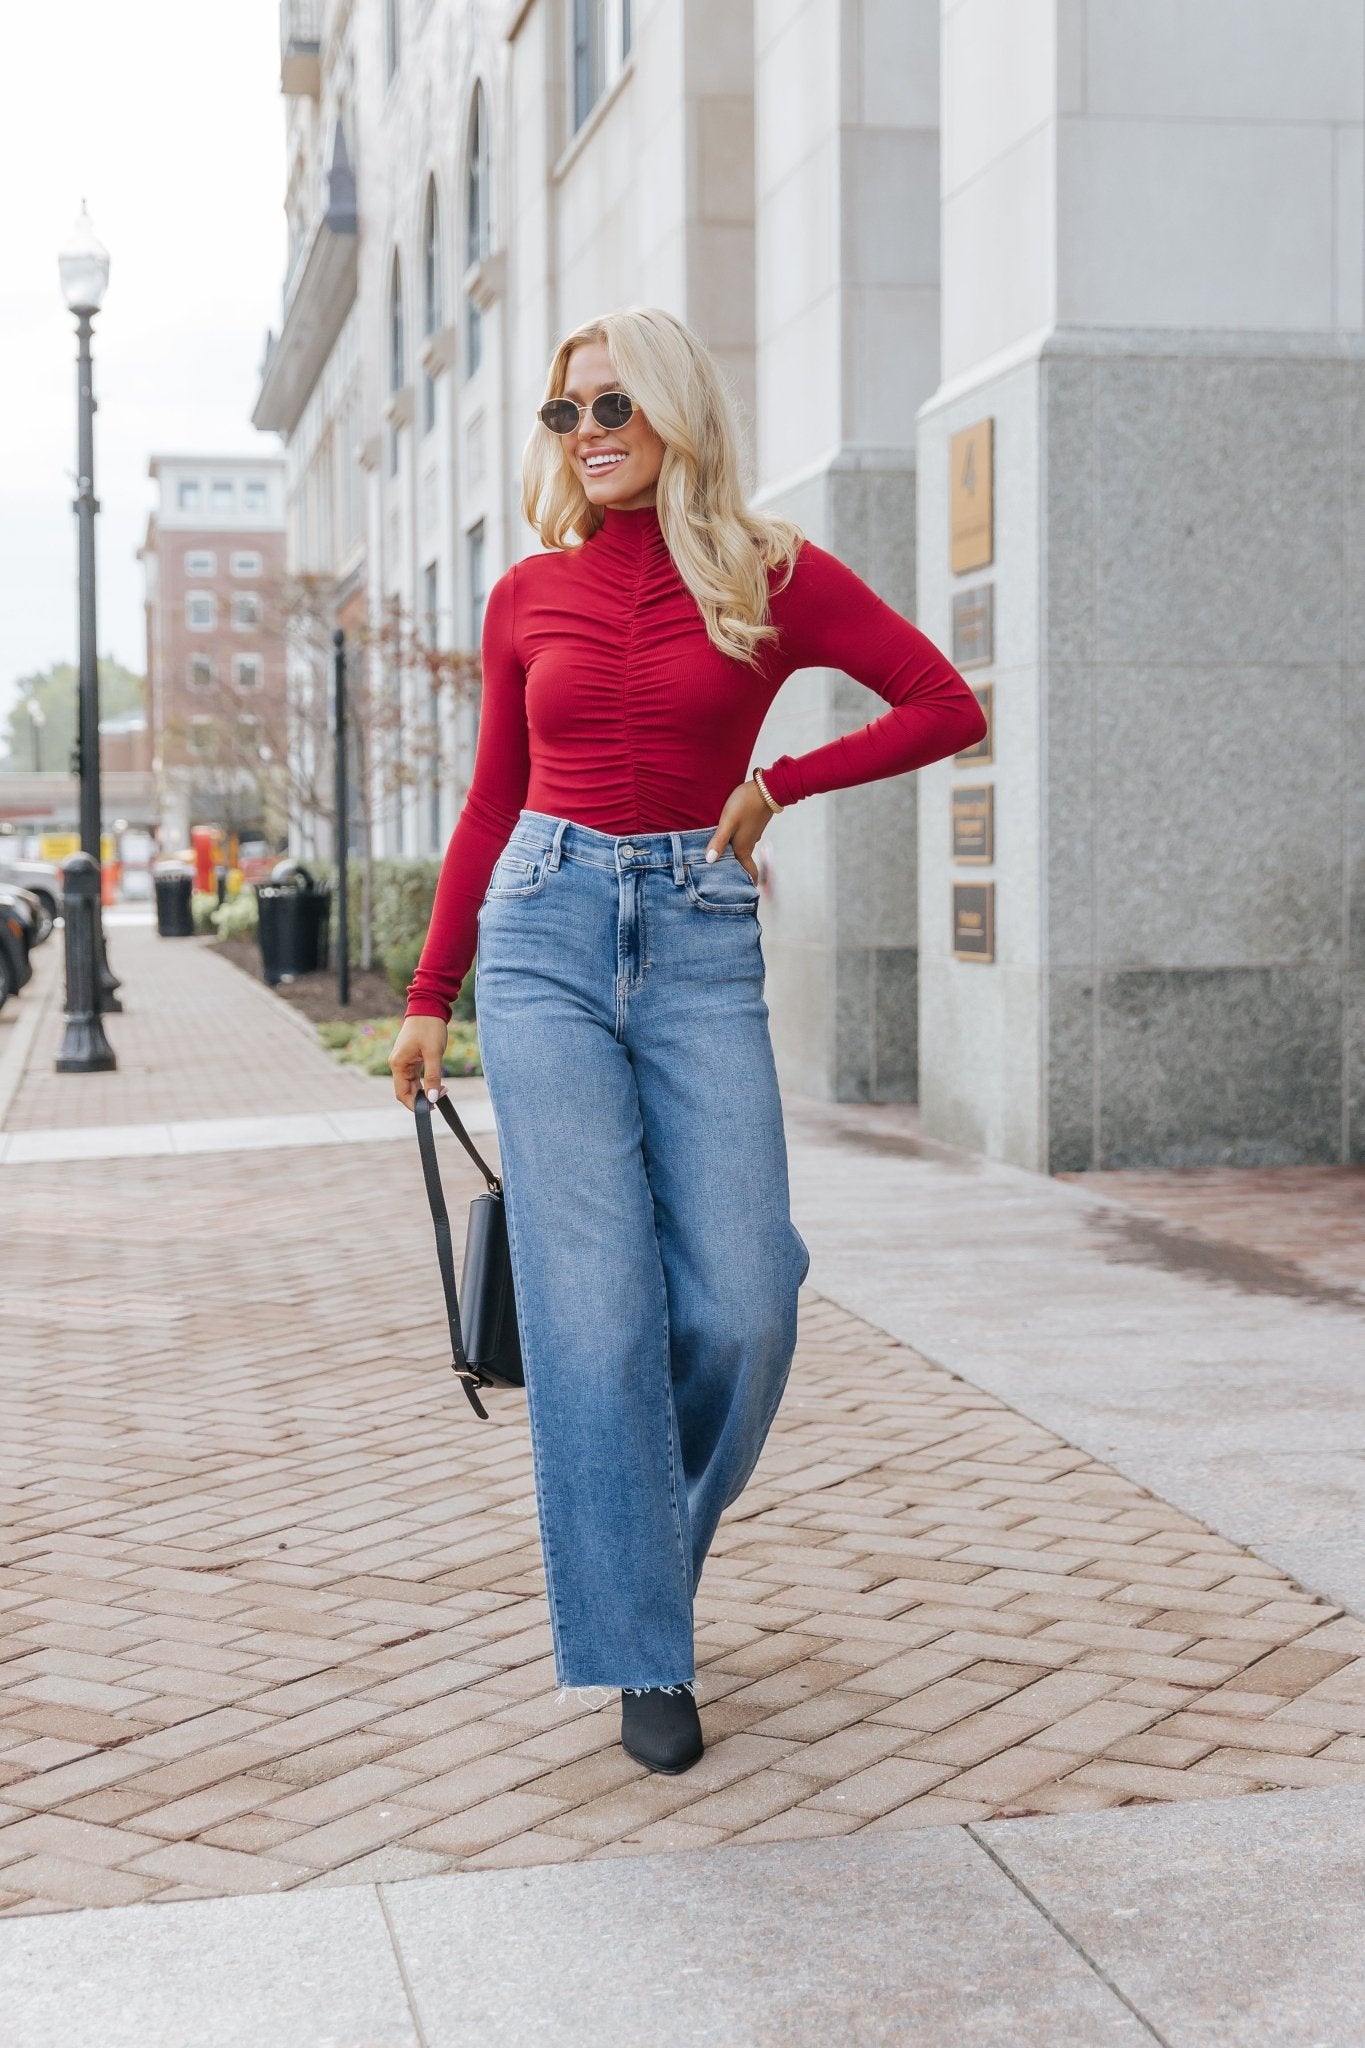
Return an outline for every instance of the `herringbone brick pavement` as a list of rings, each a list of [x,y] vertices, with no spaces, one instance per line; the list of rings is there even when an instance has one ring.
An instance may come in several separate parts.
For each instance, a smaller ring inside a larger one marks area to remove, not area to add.
[[[371,1107],[393,1098],[388,1084],[339,1065],[322,1049],[308,1023],[268,990],[215,953],[208,938],[160,939],[150,925],[121,925],[110,933],[110,956],[123,981],[124,1012],[104,1019],[119,1066],[110,1074],[58,1075],[53,1068],[65,1028],[60,989],[39,1023],[26,1073],[3,1121],[9,1132],[268,1115]]]
[[[0,1584],[0,1909],[20,1913],[841,1833],[1365,1780],[1365,1626],[834,1304],[806,1293],[793,1383],[755,1480],[722,1529],[698,1603],[705,1760],[681,1779],[650,1778],[618,1749],[616,1717],[555,1696],[521,1399],[501,1396],[488,1427],[475,1423],[441,1361],[439,1297],[415,1158],[391,1146],[6,1169]],[[453,1198],[474,1188],[452,1145],[447,1172]]]

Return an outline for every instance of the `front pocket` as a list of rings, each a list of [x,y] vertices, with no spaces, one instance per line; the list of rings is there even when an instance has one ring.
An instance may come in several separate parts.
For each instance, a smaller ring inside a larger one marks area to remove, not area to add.
[[[486,894],[490,898],[523,896],[531,893],[540,886],[544,856],[539,859],[529,859],[521,855],[504,852],[499,858],[492,871]]]
[[[737,857],[723,857],[713,864],[686,864],[685,881],[689,901],[695,908],[712,913],[734,915],[756,914],[760,891]]]

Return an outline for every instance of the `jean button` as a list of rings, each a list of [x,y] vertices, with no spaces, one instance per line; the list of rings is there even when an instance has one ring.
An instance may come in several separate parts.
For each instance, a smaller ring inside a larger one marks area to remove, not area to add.
[[[632,844],[623,844],[619,850],[622,858],[628,859],[633,857],[635,850]]]

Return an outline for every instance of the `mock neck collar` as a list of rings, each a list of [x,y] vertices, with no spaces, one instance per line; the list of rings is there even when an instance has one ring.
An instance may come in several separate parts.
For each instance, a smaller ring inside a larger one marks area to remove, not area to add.
[[[656,506],[625,508],[609,505],[605,508],[603,521],[594,538],[616,546],[652,548],[665,545]]]

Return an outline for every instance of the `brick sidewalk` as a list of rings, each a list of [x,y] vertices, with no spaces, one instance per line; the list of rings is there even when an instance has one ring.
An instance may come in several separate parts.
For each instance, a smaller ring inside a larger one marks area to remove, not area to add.
[[[110,933],[110,950],[126,1010],[104,1020],[119,1065],[112,1074],[58,1075],[53,1068],[65,1025],[60,994],[50,1003],[37,1031],[25,1075],[2,1126],[11,1132],[372,1107],[392,1098],[388,1083],[339,1066],[321,1047],[307,1024],[267,989],[215,954],[208,939],[161,940],[151,926],[125,925]]]
[[[698,1606],[706,1759],[682,1779],[650,1778],[618,1750],[615,1716],[559,1703],[554,1693],[521,1400],[503,1396],[490,1427],[475,1424],[441,1364],[439,1297],[416,1163],[401,1147],[7,1169],[6,1429],[0,1472],[0,1900],[6,1913],[283,1888],[1043,1812],[1365,1782],[1365,1626],[1304,1594],[1281,1574],[831,1303],[806,1293],[794,1381],[755,1481],[721,1531]],[[456,1202],[475,1185],[452,1145],[446,1172]]]

